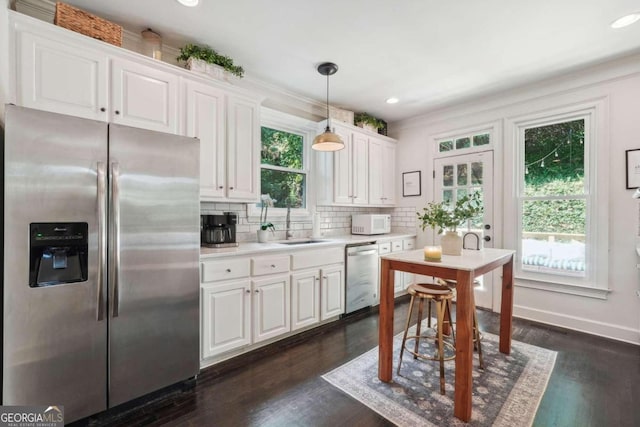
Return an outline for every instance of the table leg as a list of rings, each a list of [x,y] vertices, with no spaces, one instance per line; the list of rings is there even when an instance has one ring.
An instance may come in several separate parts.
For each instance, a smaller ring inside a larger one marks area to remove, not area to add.
[[[394,272],[390,267],[389,261],[382,259],[381,264],[380,305],[379,310],[379,369],[378,376],[381,381],[388,382],[392,381],[393,332],[394,314]]]
[[[463,421],[467,422],[471,419],[472,401],[472,386],[473,342],[472,340],[474,299],[473,288],[473,277],[470,271],[458,271],[456,288],[457,292],[456,313],[456,347],[455,370],[455,388],[454,415]]]
[[[501,304],[500,327],[500,334],[499,349],[501,353],[510,354],[511,346],[512,324],[513,300],[513,255],[506,264],[503,265],[502,289]]]

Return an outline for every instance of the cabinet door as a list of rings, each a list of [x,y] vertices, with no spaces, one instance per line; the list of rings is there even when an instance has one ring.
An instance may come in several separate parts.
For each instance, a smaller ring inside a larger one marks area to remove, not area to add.
[[[375,205],[384,204],[384,182],[393,179],[393,175],[388,175],[388,174],[383,163],[387,161],[383,153],[383,141],[375,139],[371,139],[369,143],[369,204]]]
[[[269,278],[253,281],[253,311],[254,315],[253,324],[253,332],[254,342],[259,342],[282,334],[290,331],[290,291],[289,274],[285,275],[279,275]]]
[[[17,32],[16,62],[17,66],[16,101],[21,106],[96,120],[107,121],[107,90],[107,56],[98,52],[61,43],[26,32]]]
[[[308,271],[291,274],[291,329],[295,330],[320,322],[320,278],[317,270]]]
[[[343,265],[339,265],[321,269],[321,285],[322,289],[321,308],[321,321],[344,313],[345,307],[345,294],[344,271]]]
[[[186,96],[186,132],[188,136],[200,138],[200,194],[201,200],[210,200],[223,199],[225,195],[226,178],[225,161],[226,152],[225,147],[225,94],[221,91],[206,85],[190,81],[187,81],[185,88]]]
[[[367,136],[354,132],[353,135],[353,146],[352,155],[353,159],[352,164],[352,170],[353,204],[364,205],[368,204],[368,186],[369,182],[368,165],[368,148],[369,142]]]
[[[349,204],[353,203],[352,182],[352,152],[353,144],[351,132],[346,131],[340,128],[335,128],[335,132],[341,137],[345,144],[345,148],[334,153],[334,166],[333,177],[334,195],[333,199],[334,203],[343,204]]]
[[[170,133],[177,133],[177,107],[178,79],[176,75],[134,62],[113,57],[111,70],[112,102],[111,121],[118,124]]]
[[[395,181],[396,174],[395,170],[396,148],[396,144],[389,142],[383,142],[382,146],[381,167],[381,174],[380,172],[381,179],[382,191],[381,193],[382,203],[386,205],[395,205],[395,194],[396,190]],[[371,172],[369,174],[371,177]]]
[[[204,286],[201,291],[202,298],[201,331],[202,336],[201,349],[203,359],[220,354],[251,343],[251,282],[246,280],[218,284],[211,286]]]
[[[259,106],[256,102],[229,95],[227,103],[227,111],[228,141],[227,150],[228,154],[227,163],[227,173],[228,199],[239,200],[254,202],[259,200],[258,194],[260,170],[259,157],[260,141]]]

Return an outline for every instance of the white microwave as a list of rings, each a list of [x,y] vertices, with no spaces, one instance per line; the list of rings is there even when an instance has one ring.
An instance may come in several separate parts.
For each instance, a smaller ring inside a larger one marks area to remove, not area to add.
[[[391,230],[391,216],[383,214],[363,214],[359,215],[352,215],[352,234],[372,235],[389,233]]]

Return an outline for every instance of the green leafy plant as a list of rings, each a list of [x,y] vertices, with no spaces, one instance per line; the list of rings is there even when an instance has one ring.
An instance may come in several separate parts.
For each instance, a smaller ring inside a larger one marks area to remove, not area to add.
[[[377,129],[382,129],[386,127],[386,122],[368,114],[369,113],[364,112],[360,113],[356,113],[354,117],[354,124],[358,125],[359,124],[366,124],[376,128]]]
[[[438,234],[440,234],[446,229],[452,231],[456,231],[457,227],[466,221],[475,217],[483,211],[481,192],[473,192],[472,194],[463,196],[457,200],[456,204],[452,207],[445,202],[431,202],[423,209],[423,213],[416,212],[423,231],[428,227],[438,229]]]
[[[180,49],[180,54],[177,58],[178,61],[188,61],[189,58],[199,59],[211,64],[215,64],[221,66],[230,73],[241,78],[244,76],[244,69],[240,66],[234,65],[233,61],[230,57],[220,54],[213,49],[207,46],[200,46],[192,44],[188,44]]]

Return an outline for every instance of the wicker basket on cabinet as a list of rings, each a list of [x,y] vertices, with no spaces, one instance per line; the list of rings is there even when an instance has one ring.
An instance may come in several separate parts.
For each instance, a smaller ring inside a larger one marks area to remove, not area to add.
[[[57,1],[54,23],[56,25],[117,46],[122,46],[122,27],[118,25],[67,4]]]

